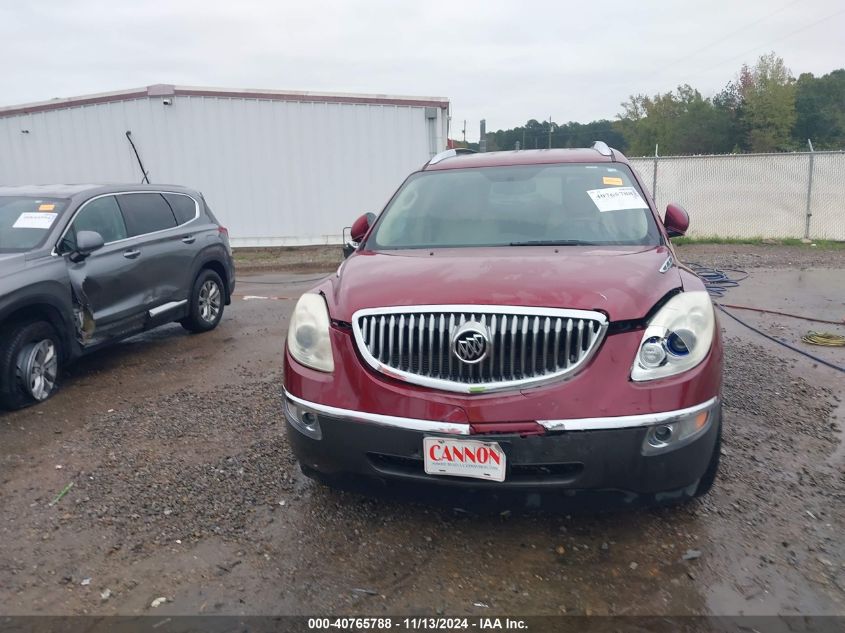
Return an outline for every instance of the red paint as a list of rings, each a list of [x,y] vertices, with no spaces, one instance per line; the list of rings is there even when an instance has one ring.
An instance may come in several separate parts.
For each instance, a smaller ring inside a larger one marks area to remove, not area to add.
[[[451,448],[447,445],[433,444],[429,450],[429,456],[432,461],[437,462],[445,461],[450,462],[471,463],[485,465],[491,462],[501,466],[501,456],[496,452],[484,446],[474,448],[469,446],[456,446]],[[439,453],[434,449],[442,449]]]
[[[502,430],[513,432],[513,427],[503,426],[520,423],[526,428],[533,428],[537,420],[631,415],[675,410],[699,404],[719,394],[721,386],[722,346],[717,326],[717,335],[707,359],[693,370],[677,376],[648,383],[630,382],[630,369],[642,336],[641,329],[607,336],[598,352],[584,369],[570,379],[533,389],[474,395],[437,391],[391,379],[368,368],[358,356],[351,332],[332,329],[331,334],[336,369],[332,376],[298,365],[285,350],[284,380],[286,389],[297,397],[334,407],[402,417],[453,422],[458,424],[471,424],[473,433],[491,432],[494,424],[503,424]]]
[[[370,225],[371,220],[374,216],[371,214],[364,214],[359,216],[352,225],[350,232],[351,239],[355,242],[361,242],[366,236],[370,228],[371,224]]]
[[[671,269],[664,274],[657,272],[670,253],[666,246],[654,247],[631,246],[613,247],[514,247],[504,246],[491,248],[419,249],[386,252],[360,251],[346,261],[340,279],[334,278],[326,288],[332,318],[351,322],[353,312],[363,308],[386,306],[445,304],[490,304],[599,310],[608,314],[612,321],[642,318],[660,298],[681,285],[677,269]]]
[[[673,251],[651,198],[646,199],[667,245],[659,246],[512,247],[390,251],[386,252],[358,251],[348,258],[339,277],[334,275],[315,288],[326,296],[332,320],[349,323],[358,309],[387,306],[453,304],[508,305],[600,310],[613,322],[643,319],[660,299],[673,290],[705,290],[699,278],[680,266],[660,274],[659,269]],[[285,354],[284,385],[291,394],[310,401],[350,410],[470,425],[473,434],[503,432],[531,435],[543,433],[538,420],[623,416],[670,411],[700,404],[720,393],[722,376],[722,347],[718,324],[710,353],[698,367],[677,376],[643,383],[631,382],[630,371],[642,337],[642,328],[609,334],[589,363],[571,378],[540,387],[473,395],[439,391],[400,381],[370,369],[359,356],[349,327],[330,330],[336,371],[331,376],[302,367]],[[569,162],[628,162],[616,151],[612,160],[591,149],[488,153],[443,160],[427,170],[506,165]],[[632,172],[644,192],[643,182]]]
[[[671,202],[667,207],[663,224],[668,234],[672,237],[681,236],[685,235],[689,225],[689,217],[684,208],[679,205]]]
[[[614,162],[611,157],[599,154],[596,150],[579,148],[573,149],[527,150],[467,154],[461,155],[459,159],[447,159],[425,167],[425,171],[435,171],[465,168],[544,164],[573,163],[605,163]],[[628,164],[627,160],[619,153],[615,151],[616,162]]]

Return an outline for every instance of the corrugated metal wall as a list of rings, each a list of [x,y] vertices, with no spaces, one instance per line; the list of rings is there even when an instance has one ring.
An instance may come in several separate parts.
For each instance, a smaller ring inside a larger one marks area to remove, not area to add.
[[[342,230],[363,212],[379,210],[405,177],[446,146],[446,109],[436,108],[436,118],[426,118],[426,107],[416,106],[285,101],[209,96],[174,96],[172,106],[163,105],[161,98],[148,98],[97,104],[0,118],[0,184],[111,182],[141,183],[142,175],[125,134],[129,129],[152,182],[179,184],[201,189],[216,215],[229,229],[235,246],[310,244],[340,242]]]

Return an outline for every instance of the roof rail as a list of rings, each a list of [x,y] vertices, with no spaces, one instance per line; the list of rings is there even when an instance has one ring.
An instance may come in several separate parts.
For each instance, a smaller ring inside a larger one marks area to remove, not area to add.
[[[613,153],[610,147],[603,141],[595,141],[591,148],[597,151],[601,154],[605,156],[613,156]]]
[[[476,151],[468,148],[452,148],[439,153],[434,156],[427,162],[425,166],[437,164],[443,160],[463,154],[469,154],[476,153]]]

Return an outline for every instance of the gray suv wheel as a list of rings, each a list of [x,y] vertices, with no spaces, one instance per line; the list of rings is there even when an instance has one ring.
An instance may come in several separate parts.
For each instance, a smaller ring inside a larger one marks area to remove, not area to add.
[[[43,320],[29,323],[21,323],[13,326],[9,336],[0,346],[0,406],[9,409],[17,409],[46,400],[57,391],[61,357],[61,346],[59,338],[51,325]]]

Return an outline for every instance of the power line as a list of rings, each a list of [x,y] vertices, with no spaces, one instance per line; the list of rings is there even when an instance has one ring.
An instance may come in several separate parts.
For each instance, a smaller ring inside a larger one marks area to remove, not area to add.
[[[775,39],[758,45],[752,48],[747,50],[740,54],[728,59],[722,61],[699,72],[708,72],[708,71],[741,58],[748,54],[795,35],[845,12],[844,8],[831,14],[826,16]]]
[[[651,79],[659,75],[669,68],[673,67],[679,63],[690,59],[700,53],[744,31],[765,21],[792,6],[800,2],[802,0],[793,0],[793,1],[776,9],[753,21],[744,25],[737,29],[719,38],[683,57],[678,59],[663,67],[647,75],[646,78]],[[841,10],[833,14],[775,40],[768,43],[779,41],[837,15],[845,10]],[[728,60],[725,60],[716,65],[699,72],[705,72],[725,63],[732,61],[758,49],[763,45],[759,45],[754,48]],[[596,98],[601,99],[615,91],[611,88],[601,94]]]
[[[744,31],[765,21],[801,1],[802,0],[793,0],[793,1],[765,15],[750,23],[746,24],[698,49],[683,57],[677,59],[651,74],[649,78],[652,78],[662,73],[666,70],[682,62],[690,59],[700,53]]]

